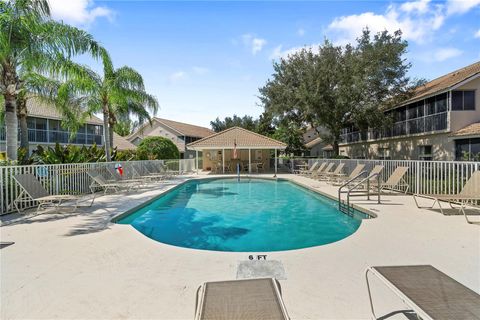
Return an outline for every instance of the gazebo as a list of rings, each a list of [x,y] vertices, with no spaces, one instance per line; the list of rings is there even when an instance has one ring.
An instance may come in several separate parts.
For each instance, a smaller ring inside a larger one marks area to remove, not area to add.
[[[279,150],[285,150],[287,144],[268,137],[239,127],[232,127],[186,145],[188,149],[196,151],[197,169],[198,167],[198,151],[203,153],[202,169],[216,173],[238,172],[237,170],[250,173],[255,172],[265,171],[270,169],[270,161],[273,152],[275,160],[274,165],[275,173],[277,173],[277,159]]]

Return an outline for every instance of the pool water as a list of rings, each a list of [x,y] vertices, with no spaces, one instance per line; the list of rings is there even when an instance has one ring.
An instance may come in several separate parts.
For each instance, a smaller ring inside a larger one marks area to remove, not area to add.
[[[338,241],[354,233],[360,227],[361,219],[369,216],[357,212],[353,218],[339,212],[337,202],[288,181],[254,179],[237,181],[236,179],[208,179],[206,180],[191,180],[168,192],[142,208],[116,222],[122,224],[129,224],[149,238],[168,244],[182,247],[209,250],[242,252],[275,251],[296,249],[322,245]]]

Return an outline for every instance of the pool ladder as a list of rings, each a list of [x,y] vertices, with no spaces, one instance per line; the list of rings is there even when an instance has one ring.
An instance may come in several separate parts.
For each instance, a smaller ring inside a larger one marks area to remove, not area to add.
[[[380,189],[380,174],[376,173],[368,175],[364,178],[361,177],[368,174],[365,170],[359,174],[351,179],[345,182],[338,190],[338,198],[339,210],[348,216],[353,217],[355,212],[354,206],[351,203],[350,197],[359,196],[367,196],[367,199],[370,200],[371,192],[370,184],[373,178],[375,178],[377,185],[379,191]],[[377,199],[379,205],[381,201],[380,197],[380,193],[378,190]],[[346,199],[342,199],[342,194],[346,194]],[[366,186],[365,190],[363,188]]]

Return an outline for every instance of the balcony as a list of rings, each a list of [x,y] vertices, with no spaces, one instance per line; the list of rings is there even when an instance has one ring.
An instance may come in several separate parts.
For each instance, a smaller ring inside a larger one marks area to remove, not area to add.
[[[103,141],[103,135],[93,134],[79,133],[78,132],[74,139],[70,139],[70,132],[66,131],[43,130],[37,129],[28,129],[28,138],[29,142],[34,143],[52,143],[69,144],[94,145],[92,144],[102,145]],[[0,128],[0,141],[5,141],[6,136],[5,127]]]
[[[397,137],[406,136],[416,134],[426,133],[444,130],[447,130],[447,112],[443,112],[436,114],[427,116],[398,122],[395,122],[391,128],[380,130],[375,130],[371,129],[366,132],[354,131],[342,134],[340,143],[352,143],[364,141],[379,140],[379,139]]]

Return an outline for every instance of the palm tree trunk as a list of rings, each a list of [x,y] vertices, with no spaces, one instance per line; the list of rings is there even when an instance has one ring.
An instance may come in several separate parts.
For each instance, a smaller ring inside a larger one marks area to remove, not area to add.
[[[28,111],[27,108],[26,103],[26,99],[22,98],[18,98],[17,101],[17,114],[20,126],[20,148],[24,148],[27,152],[26,154],[28,157],[29,147],[28,133],[27,116]]]
[[[106,161],[109,162],[111,161],[110,146],[110,136],[109,127],[108,114],[108,110],[105,106],[104,108],[103,115],[103,124],[104,142],[104,146],[106,158]]]
[[[115,114],[111,112],[109,112],[109,128],[110,142],[110,146],[113,150],[113,138],[114,128],[117,121]]]
[[[18,122],[16,110],[16,96],[8,93],[5,95],[5,116],[6,138],[6,144],[7,158],[11,160],[17,160],[18,138]]]

